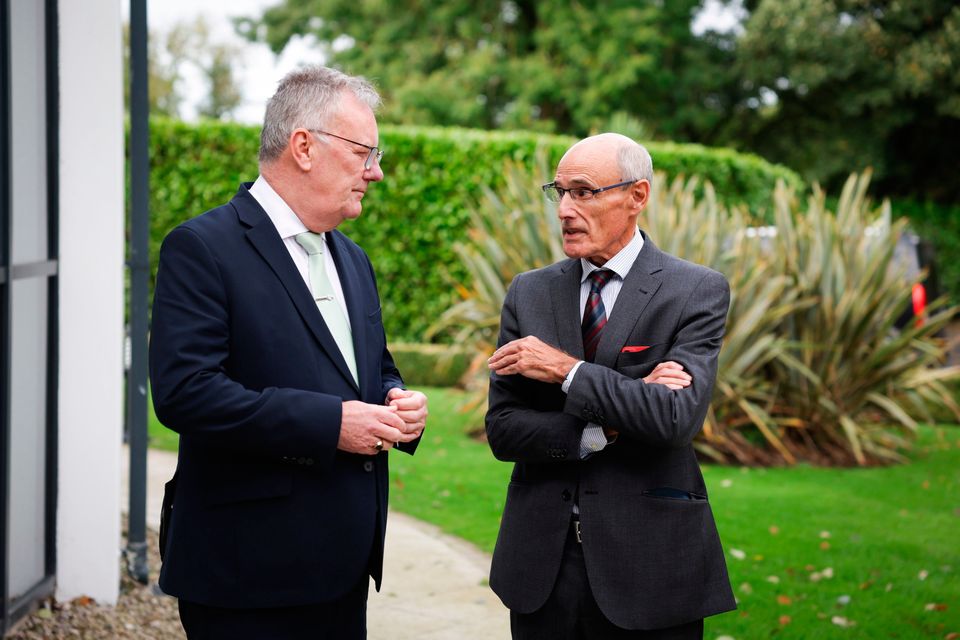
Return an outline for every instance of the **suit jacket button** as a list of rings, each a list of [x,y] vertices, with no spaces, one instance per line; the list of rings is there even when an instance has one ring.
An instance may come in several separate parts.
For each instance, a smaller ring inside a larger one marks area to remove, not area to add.
[[[571,492],[567,489],[564,489],[562,493],[561,492],[561,497],[564,502],[569,502],[572,496]]]
[[[368,460],[364,462],[363,467],[364,471],[368,472],[372,472],[374,467],[374,466],[373,462]]]
[[[305,463],[305,458],[301,457],[297,459],[297,463],[300,465],[304,465]]]
[[[306,458],[306,462],[305,460],[306,465],[313,465],[315,461],[311,458]]]

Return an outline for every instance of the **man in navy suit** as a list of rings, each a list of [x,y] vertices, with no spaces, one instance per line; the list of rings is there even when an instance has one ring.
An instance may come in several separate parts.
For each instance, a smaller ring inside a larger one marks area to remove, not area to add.
[[[177,475],[167,488],[160,587],[180,600],[181,619],[189,638],[365,638],[368,577],[380,586],[388,491],[388,450],[415,451],[427,415],[425,395],[405,388],[387,348],[374,272],[366,254],[335,227],[360,215],[365,189],[383,178],[375,115],[380,97],[366,80],[323,67],[308,67],[286,75],[267,106],[260,147],[260,177],[242,186],[231,201],[173,229],[162,245],[155,295],[150,356],[153,401],[160,422],[181,434]]]

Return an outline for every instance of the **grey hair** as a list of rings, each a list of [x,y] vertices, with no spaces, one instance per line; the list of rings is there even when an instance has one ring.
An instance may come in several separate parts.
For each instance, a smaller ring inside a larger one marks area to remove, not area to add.
[[[267,103],[261,135],[259,162],[266,163],[276,160],[287,146],[291,132],[299,127],[323,129],[330,117],[338,112],[344,91],[350,91],[359,100],[375,111],[381,104],[380,96],[371,82],[360,76],[350,76],[338,70],[318,65],[310,65],[290,72],[281,80],[275,93]]]
[[[652,187],[653,181],[653,164],[651,156],[644,146],[631,140],[619,146],[617,160],[622,180],[647,180]]]

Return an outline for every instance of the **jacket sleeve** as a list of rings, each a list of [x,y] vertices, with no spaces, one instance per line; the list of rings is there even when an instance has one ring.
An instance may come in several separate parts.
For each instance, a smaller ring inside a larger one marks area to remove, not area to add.
[[[341,399],[336,396],[298,389],[269,387],[259,390],[248,389],[226,374],[231,344],[229,302],[218,263],[203,239],[192,229],[180,227],[170,233],[162,245],[155,291],[150,346],[151,389],[156,414],[161,423],[182,435],[248,454],[281,458],[311,455],[320,466],[331,463],[337,447],[341,417]]]
[[[657,446],[682,446],[690,443],[702,427],[712,396],[730,297],[729,285],[723,275],[709,270],[691,290],[685,301],[671,347],[662,360],[679,362],[694,380],[688,388],[674,391],[661,384],[646,384],[640,379],[633,379],[610,368],[591,363],[581,365],[569,388],[564,411],[575,416],[589,414],[602,426],[613,428],[628,437]]]
[[[586,421],[550,406],[563,406],[549,400],[563,394],[558,384],[551,385],[535,381],[520,375],[502,376],[492,372],[490,377],[488,407],[485,423],[489,446],[497,459],[505,461],[537,463],[572,461],[579,461],[579,444]],[[517,307],[518,290],[523,286],[521,274],[514,279],[509,288],[502,309],[498,347],[524,336],[519,326]]]

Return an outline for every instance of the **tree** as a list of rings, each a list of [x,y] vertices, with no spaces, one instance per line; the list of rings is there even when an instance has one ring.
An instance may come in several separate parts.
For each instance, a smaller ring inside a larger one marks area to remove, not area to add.
[[[166,32],[151,31],[148,37],[148,86],[150,114],[178,118],[185,99],[182,92],[184,71],[191,67],[202,76],[207,85],[207,94],[198,106],[198,113],[204,117],[222,119],[229,117],[241,103],[242,96],[235,71],[235,63],[241,59],[242,52],[234,45],[213,41],[208,23],[201,17],[192,22],[179,22]],[[129,24],[124,24],[125,85],[125,104],[129,104]]]
[[[960,185],[957,181],[955,149],[960,143],[960,7],[952,0],[759,0],[745,25],[745,34],[737,44],[737,69],[751,95],[737,107],[726,135],[767,158],[787,164],[810,178],[834,184],[850,171],[873,165],[880,190],[885,194],[920,196],[942,201],[960,202]]]
[[[252,40],[265,41],[277,53],[295,36],[314,36],[332,65],[375,79],[387,97],[383,117],[388,121],[424,124],[459,125],[487,128],[517,128],[583,134],[627,118],[659,136],[681,139],[706,139],[721,128],[728,109],[738,100],[738,85],[730,72],[733,56],[730,37],[712,33],[700,38],[690,32],[691,17],[701,8],[702,0],[642,1],[602,0],[586,4],[544,0],[455,0],[439,3],[411,0],[388,3],[384,0],[284,0],[260,16],[237,21],[238,32]]]
[[[183,59],[170,50],[169,36],[164,37],[152,31],[148,37],[148,90],[149,110],[151,114],[178,118],[183,99],[179,87],[181,80],[180,70]],[[130,38],[129,23],[123,25],[124,63],[124,103],[129,109],[130,97]]]

